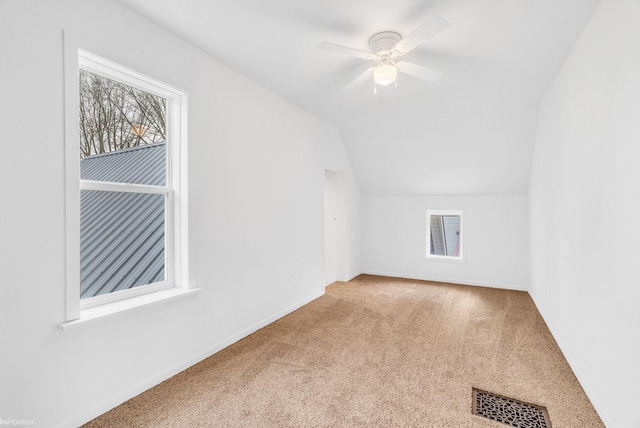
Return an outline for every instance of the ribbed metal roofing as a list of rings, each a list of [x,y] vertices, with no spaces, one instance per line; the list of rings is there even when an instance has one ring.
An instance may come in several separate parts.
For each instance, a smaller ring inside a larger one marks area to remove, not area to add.
[[[81,179],[101,181],[164,186],[166,177],[165,156],[165,143],[161,142],[91,156],[81,160]]]
[[[81,190],[81,298],[91,297],[164,280],[164,195],[120,192]],[[165,143],[158,143],[87,157],[81,161],[81,178],[87,180],[118,182],[137,184],[164,185],[166,176],[165,155]]]

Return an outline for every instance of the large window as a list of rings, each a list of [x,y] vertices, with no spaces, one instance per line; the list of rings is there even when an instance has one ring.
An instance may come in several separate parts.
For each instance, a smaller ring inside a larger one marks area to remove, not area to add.
[[[456,210],[429,210],[427,213],[427,240],[427,249],[426,254],[428,258],[447,260],[462,260],[463,241],[462,230],[462,211]]]
[[[186,287],[186,194],[185,165],[186,93],[85,51],[79,51],[74,95],[77,102],[67,106],[67,113],[76,108],[76,122],[67,118],[67,128],[78,127],[67,135],[67,282],[67,322],[81,317],[84,310],[170,289]]]

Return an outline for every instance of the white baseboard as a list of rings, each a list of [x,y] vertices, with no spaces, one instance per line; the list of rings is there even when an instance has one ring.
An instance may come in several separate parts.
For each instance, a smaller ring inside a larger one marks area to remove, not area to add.
[[[360,271],[359,272],[355,274],[350,277],[348,277],[347,282],[352,280],[360,275],[364,273],[365,272]]]
[[[428,281],[448,283],[463,285],[479,286],[486,287],[520,291],[529,291],[528,287],[520,285],[506,284],[484,281],[477,281],[461,280],[449,278],[440,278],[431,276],[411,275],[397,273],[377,271],[364,271],[363,274],[399,278]]]
[[[354,274],[351,274],[351,276],[347,276],[347,278],[345,282],[348,282],[362,274],[364,273],[361,271],[358,272]]]
[[[175,365],[151,378],[139,383],[109,399],[97,406],[59,425],[58,428],[74,428],[84,424],[132,398],[170,378],[220,351],[247,336],[322,296],[324,292],[317,292],[309,297],[225,339],[180,363]]]
[[[347,279],[343,280],[341,280],[339,279],[334,282],[348,282],[355,278],[363,273],[363,272],[360,271],[355,274],[351,274],[351,276],[347,276]],[[333,282],[331,283],[325,283],[324,286],[325,288],[333,283]]]

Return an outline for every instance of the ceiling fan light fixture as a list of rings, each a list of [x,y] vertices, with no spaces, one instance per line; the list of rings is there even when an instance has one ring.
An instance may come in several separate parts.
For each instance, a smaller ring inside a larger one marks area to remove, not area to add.
[[[373,73],[374,82],[378,85],[385,86],[392,84],[396,81],[398,72],[396,66],[393,64],[385,63],[387,64],[381,64],[377,66]]]
[[[320,43],[317,47],[326,51],[343,54],[374,62],[371,66],[362,72],[359,76],[346,86],[343,90],[354,88],[373,77],[375,83],[374,94],[378,85],[387,86],[397,82],[397,77],[399,72],[430,82],[434,81],[440,77],[441,73],[414,63],[405,61],[396,62],[399,58],[410,52],[421,44],[427,39],[439,33],[448,27],[449,23],[440,16],[434,15],[425,21],[416,29],[403,38],[399,33],[392,31],[385,31],[374,34],[369,40],[369,52],[325,42]]]

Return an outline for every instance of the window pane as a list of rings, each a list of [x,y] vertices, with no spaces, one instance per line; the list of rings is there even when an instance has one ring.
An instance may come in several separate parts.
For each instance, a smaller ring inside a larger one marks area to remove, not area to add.
[[[460,241],[460,215],[430,215],[430,254],[435,255],[459,257],[460,253],[459,243]]]
[[[166,144],[163,142],[129,149],[125,149],[108,153],[90,156],[81,160],[81,179],[100,181],[164,186],[166,182],[166,171],[165,148]]]
[[[165,278],[164,252],[165,248],[165,195],[81,190],[81,299],[163,281]]]
[[[84,70],[80,70],[80,143],[81,179],[128,183],[133,184],[165,185],[166,177],[165,144],[166,138],[166,99]]]

